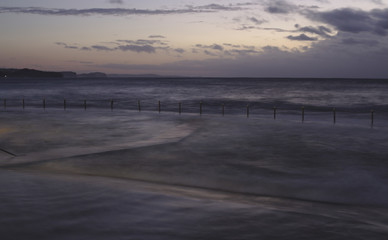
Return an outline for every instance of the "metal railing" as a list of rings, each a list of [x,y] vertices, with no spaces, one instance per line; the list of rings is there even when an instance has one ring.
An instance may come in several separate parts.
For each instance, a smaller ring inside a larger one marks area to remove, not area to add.
[[[330,112],[334,125],[337,121],[337,112],[350,113],[357,113],[370,114],[370,122],[373,127],[375,120],[375,110],[371,109],[367,110],[366,108],[348,110],[344,109],[340,111],[336,108],[324,107],[309,107],[302,106],[298,109],[290,107],[280,107],[276,106],[270,107],[268,103],[264,105],[259,102],[253,102],[249,103],[241,101],[231,101],[224,103],[213,101],[208,102],[191,100],[179,101],[175,102],[171,100],[164,102],[152,100],[126,99],[121,99],[117,100],[111,99],[74,99],[70,101],[66,99],[43,98],[39,100],[35,99],[26,99],[2,99],[3,103],[3,112],[9,108],[16,109],[18,108],[24,110],[27,108],[40,108],[45,111],[48,108],[61,108],[65,111],[69,109],[81,109],[86,110],[91,108],[102,109],[108,109],[112,110],[117,109],[134,110],[139,112],[143,111],[172,112],[177,112],[180,114],[186,113],[211,114],[220,114],[224,116],[228,114],[234,115],[239,114],[244,115],[248,118],[253,114],[263,110],[272,111],[273,119],[276,120],[280,111],[288,111],[299,112],[302,122],[305,122],[306,111],[315,112]]]

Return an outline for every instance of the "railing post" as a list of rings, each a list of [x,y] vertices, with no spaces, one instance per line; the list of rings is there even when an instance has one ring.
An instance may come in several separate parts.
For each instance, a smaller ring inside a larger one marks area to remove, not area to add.
[[[4,101],[4,109],[6,109],[7,100],[5,98]]]
[[[141,109],[140,100],[138,100],[138,112],[141,112]]]
[[[333,108],[333,122],[335,125],[336,121],[336,108]]]
[[[63,104],[64,102],[64,109],[65,111],[67,107],[66,104],[66,100],[65,98]]]
[[[86,112],[87,106],[87,100],[84,100],[84,109]]]
[[[24,111],[25,108],[25,101],[23,97],[22,102],[22,107]]]
[[[44,111],[46,107],[46,101],[44,97],[43,99],[43,107]]]
[[[225,112],[225,104],[222,104],[222,116],[224,116]]]
[[[302,124],[304,122],[305,116],[305,108],[303,105],[302,110]]]
[[[371,110],[371,125],[373,128],[374,122],[374,110]]]

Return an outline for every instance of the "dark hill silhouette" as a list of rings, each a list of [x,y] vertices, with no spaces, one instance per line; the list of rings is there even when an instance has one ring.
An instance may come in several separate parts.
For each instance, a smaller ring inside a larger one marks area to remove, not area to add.
[[[22,69],[1,69],[0,74],[1,77],[28,78],[63,78],[63,74],[59,72],[53,72],[41,71],[33,69],[29,69],[26,68]]]
[[[25,69],[18,70],[10,74],[10,77],[31,77],[36,78],[34,77],[45,78],[61,78],[63,77],[62,73],[56,72],[48,72],[25,68]]]

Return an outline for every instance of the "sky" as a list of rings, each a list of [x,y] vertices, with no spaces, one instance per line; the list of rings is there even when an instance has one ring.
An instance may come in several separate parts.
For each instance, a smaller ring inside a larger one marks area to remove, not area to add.
[[[183,76],[222,77],[312,77],[335,78],[388,78],[388,0],[238,0],[234,1],[222,0],[77,0],[58,1],[54,0],[0,0],[0,68],[31,68],[52,71],[99,72],[123,74],[153,74]]]

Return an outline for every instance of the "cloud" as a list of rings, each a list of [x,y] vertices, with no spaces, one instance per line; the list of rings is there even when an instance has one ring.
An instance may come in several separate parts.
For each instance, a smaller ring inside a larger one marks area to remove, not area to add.
[[[237,30],[241,31],[248,30],[254,30],[252,29],[261,30],[271,31],[283,33],[285,32],[288,33],[294,33],[299,31],[293,30],[285,29],[273,27],[265,27],[251,26],[243,25],[238,28],[234,29]]]
[[[158,15],[177,14],[192,13],[201,12],[205,12],[205,10],[183,9],[170,10],[164,9],[155,10],[143,9],[136,9],[114,8],[101,8],[79,9],[55,9],[49,8],[29,7],[25,8],[21,7],[0,7],[0,13],[8,13],[31,14],[42,15],[65,16],[80,16],[103,15],[123,16],[130,15]]]
[[[147,38],[165,38],[165,36],[161,35],[151,35]]]
[[[254,17],[251,17],[247,19],[257,25],[260,25],[268,21],[264,20],[260,20]]]
[[[255,26],[249,26],[243,25],[239,27],[234,30],[242,31],[256,29],[260,29]]]
[[[192,53],[199,53],[201,52],[209,56],[216,57],[216,56],[220,57],[224,55],[231,55],[226,51],[223,50],[225,49],[222,45],[218,44],[206,45],[200,44],[196,44],[195,47],[197,48],[192,49]]]
[[[291,40],[302,41],[317,41],[318,39],[319,38],[311,37],[310,37],[304,34],[299,34],[301,35],[295,36],[289,35],[287,38]]]
[[[311,33],[324,37],[331,37],[332,30],[324,26],[315,27],[309,26],[304,27],[298,28],[298,31],[301,32],[307,33]]]
[[[384,5],[382,1],[383,0],[372,0],[372,2],[378,5]]]
[[[206,49],[208,49],[222,51],[224,50],[224,46],[223,48],[222,46],[218,44],[208,45],[197,44],[196,47]]]
[[[217,57],[222,58],[226,57],[231,58],[240,56],[245,55],[251,55],[258,54],[261,52],[257,50],[255,46],[245,45],[241,45],[228,43],[218,44],[216,43],[211,45],[196,44],[194,49],[193,47],[192,52],[193,53],[203,53],[206,55],[213,57]]]
[[[67,60],[69,61],[65,61],[67,62],[80,64],[89,65],[94,64],[94,62],[90,61],[83,61],[71,60]]]
[[[109,69],[113,71],[117,70],[141,73],[153,73],[170,75],[195,76],[234,77],[296,77],[294,78],[307,77],[338,78],[388,78],[388,70],[385,65],[388,60],[388,49],[381,48],[373,50],[363,51],[353,51],[359,48],[353,45],[347,46],[338,45],[338,39],[330,39],[315,43],[315,47],[311,48],[304,52],[297,51],[291,52],[282,50],[277,47],[271,46],[267,46],[263,48],[261,54],[249,55],[240,55],[235,58],[211,58],[204,60],[190,61],[186,60],[163,64],[156,65],[106,64],[96,66],[99,67]]]
[[[196,7],[190,7],[193,9],[199,9],[210,10],[208,9],[214,10],[231,11],[242,10],[241,5],[237,6],[231,5],[227,5],[213,4],[207,4],[209,5],[205,5]]]
[[[375,46],[379,44],[379,41],[375,40],[365,39],[359,39],[349,38],[345,38],[341,40],[342,43],[346,45],[360,45]]]
[[[139,15],[164,15],[175,14],[198,13],[211,13],[223,11],[234,11],[243,10],[242,6],[231,5],[209,4],[208,5],[198,6],[189,6],[185,8],[177,9],[140,9],[132,8],[134,9],[122,8],[99,8],[77,9],[44,8],[40,7],[0,7],[0,14],[5,13],[30,14],[42,15],[59,16],[82,16],[103,15],[116,16]],[[122,3],[122,1],[118,0],[112,0],[111,3]]]
[[[125,52],[129,51],[139,53],[155,53],[159,50],[163,50],[168,52],[173,51],[183,54],[186,50],[179,48],[174,49],[167,45],[167,41],[163,41],[158,39],[138,39],[136,40],[117,40],[108,43],[104,43],[103,45],[99,44],[93,45],[89,47],[85,46],[81,48],[76,46],[71,46],[63,42],[57,42],[54,44],[67,48],[78,49],[84,51],[89,51],[93,50],[102,51],[121,51]],[[159,38],[162,36],[156,36]]]
[[[235,30],[249,30],[254,29],[259,30],[272,31],[278,33],[302,33],[298,35],[288,35],[286,38],[290,40],[297,41],[316,41],[321,40],[335,36],[335,34],[332,30],[327,27],[323,26],[319,26],[315,27],[311,26],[301,27],[297,24],[294,26],[298,29],[288,30],[290,29],[274,28],[250,26],[244,26],[244,25],[237,29]],[[314,34],[312,35],[317,35],[321,38],[319,38],[315,36],[309,36],[304,33]]]
[[[99,51],[113,51],[116,50],[105,46],[99,45],[94,45],[92,46],[91,47],[91,48]]]
[[[156,51],[154,47],[150,45],[121,45],[123,46],[119,46],[118,49],[124,51],[131,51],[139,53],[143,52],[148,53],[155,53],[155,51]]]
[[[117,42],[122,42],[130,44],[141,45],[153,45],[155,44],[166,45],[166,43],[164,41],[158,40],[140,39],[136,40],[117,40]]]
[[[221,51],[225,50],[224,49],[221,45],[215,44],[214,43],[211,47],[210,45],[211,49]]]
[[[241,47],[241,45],[226,43],[225,43],[222,45],[230,47],[239,48]]]
[[[382,36],[386,36],[388,29],[388,9],[374,9],[370,11],[365,11],[357,9],[347,8],[342,8],[324,12],[311,12],[307,13],[307,17],[313,20],[322,22],[333,26],[340,31],[352,33],[356,33],[367,32]]]
[[[110,0],[108,1],[112,4],[124,4],[124,1],[122,0]]]
[[[288,49],[269,45],[261,48],[230,43],[216,43],[208,45],[202,44],[197,44],[190,51],[208,56],[205,60],[185,60],[155,65],[136,65],[112,64],[100,65],[99,67],[108,69],[111,71],[119,70],[123,72],[150,73],[169,75],[196,76],[233,77],[297,77],[348,78],[388,78],[388,68],[385,66],[388,61],[388,41],[384,41],[381,36],[365,32],[356,35],[352,33],[340,32],[332,37],[314,41],[307,47],[302,50]],[[212,49],[211,47],[216,45],[223,46],[224,50],[222,51]]]
[[[173,50],[181,54],[185,53],[185,50],[181,48],[177,48]]]
[[[118,45],[117,49],[123,51],[130,51],[138,53],[143,53],[141,52],[148,53],[156,53],[157,48],[158,49],[167,50],[171,48],[167,45],[167,42],[157,39],[138,39],[136,40],[117,40],[116,42]],[[152,38],[161,38],[161,36],[156,35]],[[126,43],[123,46],[122,43]]]
[[[218,55],[210,51],[206,50],[202,51],[207,55],[209,56],[213,56],[214,57]]]
[[[232,55],[246,55],[259,54],[260,52],[253,49],[233,49],[227,52],[231,53],[229,54]]]
[[[272,0],[274,1],[269,1],[267,2],[267,6],[265,7],[265,11],[269,13],[276,14],[287,14],[293,12],[299,8],[295,5],[283,0]]]
[[[56,42],[55,44],[60,46],[64,46],[64,48],[71,49],[79,49],[78,46],[70,45],[67,44],[62,42]]]

